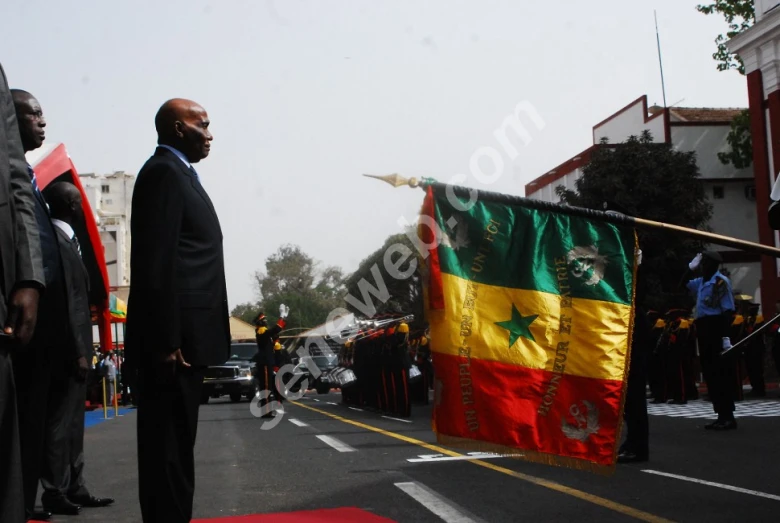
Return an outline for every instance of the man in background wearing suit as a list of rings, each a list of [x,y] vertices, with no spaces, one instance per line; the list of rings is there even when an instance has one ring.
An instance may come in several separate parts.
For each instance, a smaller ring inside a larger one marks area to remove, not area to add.
[[[84,230],[84,220],[81,194],[73,184],[62,181],[49,186],[44,192],[51,211],[52,221],[56,227],[64,274],[64,281],[67,298],[67,309],[61,313],[66,314],[69,321],[68,336],[61,340],[61,350],[67,353],[67,364],[53,371],[50,393],[50,405],[47,415],[44,463],[41,476],[43,488],[42,502],[45,509],[52,506],[62,506],[65,501],[84,507],[100,507],[110,505],[114,500],[110,498],[96,498],[89,493],[83,477],[84,459],[83,451],[86,395],[86,380],[90,365],[87,358],[91,353],[93,332],[89,299],[89,275],[82,259],[82,255],[75,229]]]
[[[221,228],[213,205],[192,165],[208,156],[212,139],[207,112],[190,100],[174,99],[163,104],[154,119],[159,141],[157,149],[138,174],[132,200],[131,283],[126,324],[126,368],[136,370],[139,390],[137,427],[138,439],[139,495],[143,522],[179,523],[191,521],[195,482],[194,451],[201,393],[205,369],[210,365],[224,363],[229,356],[230,335]]]
[[[40,300],[37,327],[27,350],[14,357],[13,364],[17,389],[23,473],[24,502],[29,519],[45,519],[49,514],[34,514],[44,448],[45,421],[47,414],[52,370],[67,364],[61,342],[68,330],[67,317],[61,313],[67,306],[58,241],[47,203],[38,187],[35,173],[28,163],[26,167],[33,188],[36,218],[39,230],[46,289]],[[31,93],[13,88],[12,94],[22,145],[25,153],[40,148],[44,140],[46,123],[40,103]],[[78,514],[79,507],[66,501],[47,508],[47,512],[68,515]]]
[[[0,464],[0,521],[14,523],[25,521],[22,482],[22,470],[15,381],[11,360],[11,349],[20,349],[29,342],[36,327],[39,299],[45,283],[38,226],[35,216],[33,188],[28,173],[12,98],[2,66],[0,66],[0,326],[4,329],[0,333]]]

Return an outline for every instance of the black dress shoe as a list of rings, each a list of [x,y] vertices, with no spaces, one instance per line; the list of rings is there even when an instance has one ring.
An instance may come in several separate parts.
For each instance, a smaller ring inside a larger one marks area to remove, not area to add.
[[[623,452],[618,455],[618,463],[633,463],[644,462],[648,461],[648,456],[644,455],[640,455],[629,451]]]
[[[45,511],[34,511],[27,516],[26,520],[28,521],[32,520],[37,521],[49,521],[53,515],[49,512]]]
[[[115,502],[113,498],[101,498],[90,495],[91,496],[73,497],[68,497],[69,501],[74,504],[79,505],[82,507],[104,507],[110,505]]]
[[[736,420],[725,420],[717,423],[713,426],[711,430],[721,431],[726,430],[733,430],[737,429],[737,424]]]
[[[51,502],[47,502],[44,506],[44,510],[58,515],[79,515],[80,511],[80,506],[72,503],[66,499],[62,498]]]

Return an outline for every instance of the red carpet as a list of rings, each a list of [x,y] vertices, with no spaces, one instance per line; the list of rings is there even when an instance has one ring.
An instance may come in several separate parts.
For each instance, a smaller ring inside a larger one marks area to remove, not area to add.
[[[329,509],[282,513],[225,517],[193,520],[193,523],[396,523],[392,520],[355,508],[340,508],[338,509]]]

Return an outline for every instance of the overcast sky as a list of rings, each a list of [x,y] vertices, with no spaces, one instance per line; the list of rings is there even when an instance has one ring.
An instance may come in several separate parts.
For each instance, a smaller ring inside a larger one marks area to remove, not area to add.
[[[219,214],[224,234],[230,307],[254,298],[251,276],[282,243],[295,243],[318,261],[352,271],[389,235],[400,231],[399,217],[414,221],[424,194],[419,189],[395,188],[360,176],[365,173],[431,176],[444,183],[460,172],[463,184],[523,196],[525,184],[590,146],[592,126],[645,93],[651,104],[662,102],[653,10],[658,10],[668,104],[699,107],[747,107],[746,80],[736,72],[719,73],[712,58],[714,37],[725,29],[725,21],[696,12],[697,1],[560,0],[547,2],[430,0],[426,1],[165,0],[124,2],[49,0],[8,0],[3,7],[0,58],[12,86],[29,90],[40,100],[48,121],[47,141],[65,143],[79,172],[137,172],[155,148],[154,114],[162,102],[173,97],[193,98],[208,110],[215,138],[210,155],[197,168]],[[512,162],[493,134],[521,102],[535,109],[544,125],[523,117],[531,142],[513,141],[518,153]],[[483,146],[499,153],[506,165],[497,181],[487,186],[470,174],[470,161]]]

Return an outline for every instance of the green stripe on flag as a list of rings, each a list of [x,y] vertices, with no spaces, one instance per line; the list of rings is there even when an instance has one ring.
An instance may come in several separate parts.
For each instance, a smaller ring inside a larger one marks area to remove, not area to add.
[[[567,296],[631,305],[632,297],[635,236],[632,228],[612,224],[598,220],[488,201],[478,201],[467,211],[458,210],[449,201],[443,191],[437,191],[435,197],[437,222],[445,234],[438,249],[442,271],[474,282],[504,287],[539,291]]]

